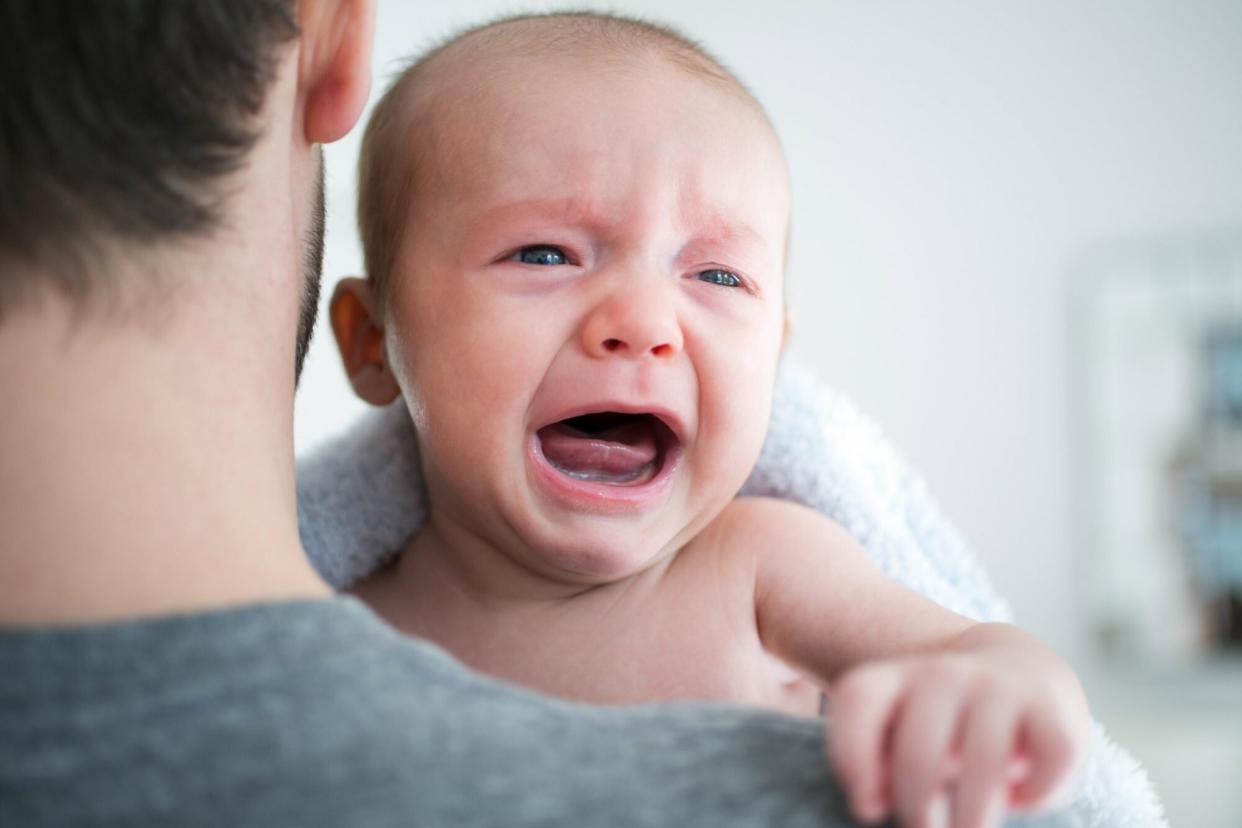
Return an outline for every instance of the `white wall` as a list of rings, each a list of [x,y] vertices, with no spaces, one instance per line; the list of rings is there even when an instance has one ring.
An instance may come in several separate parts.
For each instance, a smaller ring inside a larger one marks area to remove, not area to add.
[[[969,538],[1024,624],[1079,661],[1085,652],[1077,589],[1082,569],[1071,520],[1072,477],[1067,267],[1084,246],[1102,239],[1242,225],[1242,4],[1234,0],[977,0],[749,2],[625,0],[608,7],[675,23],[703,41],[737,71],[768,107],[786,143],[796,183],[791,299],[802,324],[796,345],[830,382],[852,394],[907,453]],[[376,94],[396,60],[454,28],[499,13],[551,6],[468,0],[445,3],[393,1],[379,6]],[[346,387],[325,325],[312,349],[298,404],[297,439],[303,449],[342,427],[359,409]],[[353,223],[355,135],[328,150],[330,214],[325,286],[361,267]]]

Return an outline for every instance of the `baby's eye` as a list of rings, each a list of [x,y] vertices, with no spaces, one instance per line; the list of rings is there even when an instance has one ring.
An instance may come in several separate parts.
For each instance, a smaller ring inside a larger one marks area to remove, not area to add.
[[[513,258],[520,263],[545,266],[554,266],[568,264],[568,258],[564,251],[557,247],[549,245],[531,245],[523,248],[516,253]]]
[[[699,280],[728,287],[738,287],[742,286],[742,281],[737,275],[727,270],[712,268],[697,273],[696,276]]]

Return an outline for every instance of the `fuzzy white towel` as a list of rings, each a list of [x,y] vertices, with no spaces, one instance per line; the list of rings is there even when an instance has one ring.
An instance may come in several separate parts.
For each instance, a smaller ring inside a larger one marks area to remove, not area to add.
[[[771,496],[799,502],[833,518],[844,527],[890,577],[948,608],[981,621],[1010,620],[1010,611],[994,590],[961,537],[941,515],[923,484],[874,424],[842,396],[826,388],[794,360],[786,358],[779,374],[769,432],[759,460],[741,493]],[[426,518],[426,504],[413,429],[401,401],[365,417],[343,435],[299,461],[297,489],[301,538],[312,562],[327,581],[340,590],[394,557]],[[1057,826],[1159,828],[1167,825],[1158,799],[1141,765],[1108,739],[1099,725],[1072,805],[1052,821]],[[1035,823],[1034,818],[1017,818],[1006,824],[1015,826]]]

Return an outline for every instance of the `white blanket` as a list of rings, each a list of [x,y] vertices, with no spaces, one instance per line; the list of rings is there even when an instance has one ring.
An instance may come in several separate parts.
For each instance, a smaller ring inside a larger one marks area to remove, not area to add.
[[[741,493],[794,500],[833,518],[851,534],[890,577],[959,613],[984,621],[1010,620],[1010,610],[996,593],[961,537],[940,514],[924,485],[877,428],[844,397],[828,389],[793,360],[786,359],[779,374],[769,432],[760,458]],[[399,402],[364,418],[343,435],[299,461],[298,482],[299,519],[302,541],[315,567],[330,584],[341,589],[391,559],[426,518],[426,506],[414,435],[405,407]],[[1136,761],[1109,740],[1097,724],[1091,750],[1072,803],[1053,823],[1086,828],[1167,826],[1160,803],[1146,775]],[[1015,819],[1006,824],[1024,825],[1027,819]]]

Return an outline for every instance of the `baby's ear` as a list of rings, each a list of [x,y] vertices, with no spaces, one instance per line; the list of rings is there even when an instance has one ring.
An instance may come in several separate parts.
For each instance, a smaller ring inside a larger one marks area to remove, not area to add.
[[[376,319],[374,294],[371,286],[365,279],[347,276],[338,283],[330,303],[330,321],[347,376],[357,396],[372,405],[383,406],[393,401],[399,393],[399,388],[387,362],[382,324]]]
[[[783,354],[787,348],[794,326],[794,319],[792,313],[786,308],[784,312],[781,345],[781,353]]]

